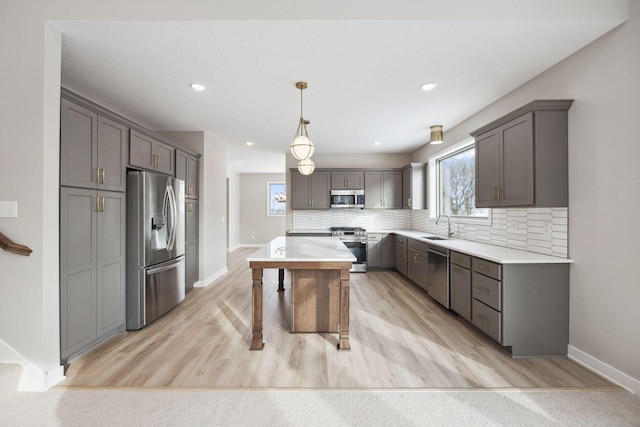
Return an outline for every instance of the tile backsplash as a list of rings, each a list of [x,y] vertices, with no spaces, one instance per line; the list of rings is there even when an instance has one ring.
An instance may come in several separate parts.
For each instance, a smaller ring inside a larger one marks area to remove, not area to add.
[[[564,258],[568,258],[568,208],[510,208],[508,209],[492,209],[492,225],[475,225],[452,222],[452,230],[457,238],[517,249]],[[410,229],[443,235],[447,234],[447,221],[442,221],[435,226],[435,219],[429,218],[428,210],[357,210],[301,211],[295,210],[293,214],[293,229],[327,229],[332,226],[361,226],[368,230],[395,230]]]

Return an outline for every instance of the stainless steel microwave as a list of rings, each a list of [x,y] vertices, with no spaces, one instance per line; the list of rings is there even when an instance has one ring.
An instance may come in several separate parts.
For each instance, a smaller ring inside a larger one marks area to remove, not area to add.
[[[355,208],[364,209],[365,199],[364,190],[331,190],[331,208]]]

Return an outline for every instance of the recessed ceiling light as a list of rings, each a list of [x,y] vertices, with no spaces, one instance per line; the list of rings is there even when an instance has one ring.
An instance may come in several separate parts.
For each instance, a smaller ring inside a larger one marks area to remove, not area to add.
[[[254,144],[254,142],[248,141],[247,142],[246,140],[245,145],[249,146],[253,146]]]
[[[198,83],[191,83],[189,86],[196,91],[203,91],[207,88],[203,85]]]
[[[429,91],[433,89],[437,86],[437,83],[433,82],[429,82],[422,85],[421,86],[421,90],[425,91]]]
[[[380,141],[376,141],[372,144],[376,146],[382,145],[381,144],[381,142]]]

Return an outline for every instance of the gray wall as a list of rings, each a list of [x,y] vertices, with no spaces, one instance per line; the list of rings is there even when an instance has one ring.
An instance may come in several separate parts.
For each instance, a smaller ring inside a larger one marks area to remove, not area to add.
[[[241,196],[240,191],[240,173],[229,170],[227,172],[227,177],[229,181],[229,201],[228,228],[229,232],[228,239],[229,239],[228,250],[232,251],[240,245],[240,200]]]
[[[640,132],[640,1],[630,1],[630,20],[467,120],[445,133],[448,145],[468,138],[468,133],[497,118],[535,99],[576,99],[569,112],[569,256],[576,261],[570,268],[570,355],[640,393],[640,308],[640,281],[635,263],[640,256],[638,241],[640,233],[638,185],[640,181],[640,145],[638,141]],[[426,161],[432,149],[427,146],[414,153],[413,161]]]
[[[286,231],[285,226],[285,216],[267,216],[267,182],[285,182],[285,173],[281,174],[240,174],[240,244],[260,244],[268,242],[277,236],[285,235]]]

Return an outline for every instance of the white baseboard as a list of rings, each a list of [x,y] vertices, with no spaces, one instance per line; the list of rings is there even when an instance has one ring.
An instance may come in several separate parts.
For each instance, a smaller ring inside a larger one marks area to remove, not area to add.
[[[23,368],[18,387],[18,391],[44,391],[65,379],[63,366],[58,366],[54,368],[49,372],[45,372],[23,356],[19,352],[2,340],[0,340],[0,363],[9,363],[20,364]]]
[[[568,348],[568,357],[578,363],[611,381],[635,394],[640,394],[640,380],[636,379],[588,354],[580,350],[573,346],[569,345]]]
[[[220,270],[212,275],[202,280],[198,281],[194,283],[193,287],[203,288],[208,286],[216,280],[221,277],[228,272],[228,271],[227,267],[224,267],[224,268]]]

